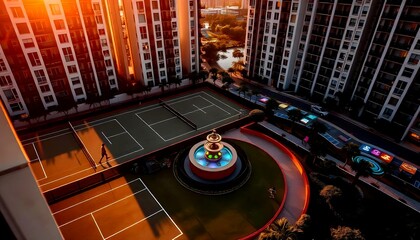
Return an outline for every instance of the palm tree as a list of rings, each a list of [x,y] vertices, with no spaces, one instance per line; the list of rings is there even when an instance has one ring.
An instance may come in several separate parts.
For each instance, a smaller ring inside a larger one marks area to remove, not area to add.
[[[334,202],[335,202],[343,196],[343,193],[341,189],[333,185],[326,185],[320,192],[320,196],[324,198],[330,209],[334,211]]]
[[[263,111],[259,109],[254,109],[249,112],[249,115],[255,122],[259,122],[264,120],[265,119],[265,115]]]
[[[309,141],[309,148],[310,154],[313,158],[312,162],[313,164],[315,163],[317,158],[326,156],[327,152],[327,148],[324,143],[324,142],[319,139],[319,137],[314,137],[316,138],[311,137]]]
[[[224,76],[222,79],[222,83],[224,84],[223,87],[224,88],[228,89],[229,87],[234,81],[230,76]]]
[[[345,163],[342,167],[344,168],[347,164],[350,159],[355,156],[359,155],[360,153],[359,145],[355,143],[351,142],[347,143],[346,144],[342,149],[344,151],[345,157]]]
[[[244,54],[240,51],[242,50],[236,49],[234,49],[233,53],[232,51],[232,56],[235,58],[241,59],[240,58],[244,57]]]
[[[365,240],[360,230],[358,229],[353,229],[349,227],[343,226],[339,226],[336,228],[332,228],[330,229],[331,233],[331,239],[334,240],[345,240],[349,239],[356,240]]]
[[[351,166],[352,170],[356,172],[354,179],[352,183],[353,186],[356,185],[356,184],[358,180],[361,176],[365,177],[369,176],[372,172],[371,165],[372,164],[365,160],[362,160],[358,162],[354,162]]]
[[[282,240],[293,240],[298,239],[297,235],[302,231],[294,226],[289,225],[289,223],[287,219],[283,217],[277,220],[271,224],[260,234],[258,239],[261,240],[277,240],[275,239]]]
[[[239,72],[244,69],[244,61],[240,60],[238,61],[233,61],[232,63],[232,67],[235,71]]]
[[[297,121],[301,121],[299,120],[302,119],[303,115],[301,111],[302,110],[300,110],[296,108],[293,109],[289,111],[287,111],[288,118],[292,121],[292,127],[291,131],[293,132],[294,127]]]

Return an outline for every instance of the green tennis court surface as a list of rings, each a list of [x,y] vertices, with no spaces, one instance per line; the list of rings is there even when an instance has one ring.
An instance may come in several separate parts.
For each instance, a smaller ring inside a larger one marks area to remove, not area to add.
[[[88,176],[95,172],[135,159],[149,152],[157,150],[184,139],[234,121],[246,115],[248,111],[243,107],[216,93],[202,87],[201,91],[188,92],[169,98],[163,99],[167,105],[178,113],[181,117],[167,109],[157,102],[138,106],[137,108],[113,115],[71,123],[75,130],[68,128],[42,135],[29,139],[23,140],[22,143],[31,162],[31,167],[40,187],[44,191],[62,186],[69,182]],[[106,144],[107,153],[110,158],[107,163],[103,158],[103,165],[98,164],[101,157],[100,147],[102,143]],[[195,127],[187,123],[185,119],[193,123]],[[80,141],[75,138],[74,131],[75,131]]]

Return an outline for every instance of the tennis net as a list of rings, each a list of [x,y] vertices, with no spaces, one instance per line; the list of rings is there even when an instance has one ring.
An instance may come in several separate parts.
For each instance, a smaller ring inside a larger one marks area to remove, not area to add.
[[[197,125],[187,118],[170,106],[161,99],[159,99],[159,102],[161,106],[162,106],[179,118],[181,120],[188,124],[191,127],[195,130],[197,130]]]
[[[76,141],[80,147],[91,165],[95,170],[96,168],[96,164],[93,158],[86,147],[81,140],[73,126],[69,121],[68,123],[69,125],[72,131],[71,131]]]

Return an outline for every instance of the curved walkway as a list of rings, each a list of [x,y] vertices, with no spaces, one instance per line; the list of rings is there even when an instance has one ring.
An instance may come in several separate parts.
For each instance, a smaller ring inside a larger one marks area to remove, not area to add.
[[[223,134],[223,137],[241,140],[255,145],[267,152],[271,157],[277,161],[280,165],[284,174],[288,190],[286,196],[283,207],[280,213],[277,217],[279,218],[286,217],[291,224],[298,220],[301,215],[306,212],[309,201],[309,185],[305,171],[296,158],[294,160],[289,154],[288,149],[273,139],[260,133],[260,137],[252,130],[243,127],[241,130],[237,130],[229,131]]]

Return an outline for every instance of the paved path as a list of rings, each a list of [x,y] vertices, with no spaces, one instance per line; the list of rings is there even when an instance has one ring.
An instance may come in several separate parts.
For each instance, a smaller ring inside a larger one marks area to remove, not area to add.
[[[223,135],[223,137],[241,140],[255,145],[262,149],[280,164],[287,186],[287,191],[285,203],[282,210],[277,218],[285,217],[292,223],[298,220],[301,215],[306,209],[306,205],[309,198],[309,187],[305,183],[304,178],[299,169],[286,153],[277,147],[274,143],[267,140],[244,132],[239,130],[232,131],[229,131]]]

